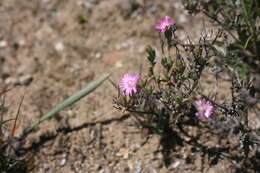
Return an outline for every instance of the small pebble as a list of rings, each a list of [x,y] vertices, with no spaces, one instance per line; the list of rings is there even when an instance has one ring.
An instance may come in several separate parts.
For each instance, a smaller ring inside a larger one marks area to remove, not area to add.
[[[115,155],[117,156],[125,158],[123,159],[128,159],[129,157],[129,153],[130,155],[129,150],[130,149],[125,148],[121,148],[117,154]]]
[[[79,71],[81,68],[80,64],[77,64],[75,63],[71,65],[72,72]]]
[[[32,82],[33,78],[31,75],[23,75],[25,76],[21,76],[19,79],[20,84],[23,85],[28,85]]]
[[[7,46],[7,41],[3,40],[1,41],[0,42],[0,48],[3,48]]]
[[[95,58],[99,59],[100,57],[101,59],[102,54],[99,52],[98,51],[95,55]]]
[[[90,3],[92,2],[85,1],[83,4],[83,5],[86,9],[90,9],[94,6]]]
[[[177,168],[180,164],[180,161],[177,161],[173,163],[171,167],[173,168]]]
[[[66,159],[65,158],[60,161],[60,166],[64,166],[66,163]]]
[[[126,41],[115,45],[115,49],[118,50],[130,47],[131,46],[135,43],[134,42],[133,40],[128,40]]]
[[[46,163],[43,164],[43,169],[48,170],[50,169],[50,164]]]
[[[57,42],[54,47],[55,47],[55,50],[58,51],[63,51],[64,50],[64,46],[63,42]]]
[[[26,44],[25,40],[19,40],[18,43],[20,46],[24,46]]]
[[[105,173],[105,169],[102,169],[98,172],[101,173]]]
[[[136,162],[134,166],[134,172],[137,173],[141,173],[142,171],[142,169],[141,164]]]
[[[115,65],[116,68],[120,68],[124,66],[123,65],[121,61],[117,61]]]
[[[5,80],[5,84],[8,84],[19,85],[20,83],[19,79],[13,77],[9,77]]]

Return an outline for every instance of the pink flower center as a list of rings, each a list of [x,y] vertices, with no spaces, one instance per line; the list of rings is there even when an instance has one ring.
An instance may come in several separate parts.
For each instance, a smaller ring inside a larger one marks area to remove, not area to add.
[[[168,23],[166,22],[162,22],[161,24],[162,28],[166,28],[168,25]]]
[[[130,88],[134,87],[134,81],[132,80],[128,80],[127,83],[128,87],[132,87]]]

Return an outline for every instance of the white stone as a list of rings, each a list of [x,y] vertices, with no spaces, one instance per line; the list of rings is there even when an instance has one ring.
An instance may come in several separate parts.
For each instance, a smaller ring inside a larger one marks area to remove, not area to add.
[[[0,48],[3,48],[7,46],[7,41],[3,40],[1,41],[0,42]]]
[[[99,52],[98,51],[95,55],[95,58],[99,59],[100,57],[101,59],[102,54]]]
[[[20,83],[19,79],[12,77],[10,77],[6,79],[5,82],[7,84],[15,84],[16,85]]]
[[[119,68],[123,67],[123,65],[121,61],[117,61],[115,64],[116,69],[117,68]]]
[[[31,75],[23,75],[25,76],[21,76],[19,79],[20,84],[24,85],[28,85],[32,82],[33,78]]]
[[[64,47],[64,46],[63,42],[57,42],[54,47],[55,47],[55,50],[58,51],[63,51]]]
[[[60,161],[60,165],[63,166],[66,164],[66,159],[65,158]]]
[[[171,167],[173,168],[177,168],[180,164],[180,161],[177,161],[173,163]]]
[[[25,40],[19,40],[18,42],[20,46],[24,46],[26,44]]]

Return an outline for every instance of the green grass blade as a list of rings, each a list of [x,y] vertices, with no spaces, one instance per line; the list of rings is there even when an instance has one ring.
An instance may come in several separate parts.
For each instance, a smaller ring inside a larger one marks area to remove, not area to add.
[[[58,105],[46,114],[41,118],[38,120],[34,122],[28,127],[25,129],[23,137],[24,136],[25,136],[30,132],[36,127],[43,122],[51,118],[57,113],[62,110],[78,101],[83,97],[89,94],[90,93],[104,82],[109,76],[109,74],[108,74],[95,81],[91,83],[85,88],[77,92],[73,95],[66,99],[60,104]]]

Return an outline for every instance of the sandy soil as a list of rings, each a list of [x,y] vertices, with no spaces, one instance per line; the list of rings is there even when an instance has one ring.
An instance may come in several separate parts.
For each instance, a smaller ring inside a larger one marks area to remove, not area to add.
[[[154,24],[161,17],[165,15],[171,16],[182,28],[179,33],[184,40],[186,31],[194,40],[199,36],[202,25],[202,16],[193,17],[187,14],[182,8],[181,3],[177,0],[70,0],[1,0],[0,5],[0,85],[9,84],[22,84],[8,93],[7,98],[7,104],[9,105],[8,116],[15,116],[21,97],[25,95],[19,118],[19,125],[23,127],[36,120],[58,103],[80,89],[84,87],[90,82],[107,73],[111,73],[111,79],[117,83],[121,75],[127,72],[139,72],[146,73],[145,46],[151,45],[159,50],[160,44],[158,37],[158,32],[154,30]],[[29,137],[23,146],[33,157],[28,165],[33,166],[32,173],[84,173],[88,172],[111,173],[133,172],[137,173],[146,172],[152,173],[181,172],[207,172],[211,173],[232,172],[231,163],[224,159],[213,166],[209,166],[208,161],[200,152],[196,152],[191,146],[176,147],[176,151],[172,155],[172,159],[168,168],[164,164],[157,136],[151,136],[147,143],[145,136],[134,127],[129,126],[131,119],[128,114],[124,114],[113,108],[112,99],[117,93],[116,89],[108,82],[105,83],[90,95],[71,107],[59,113],[57,117],[44,123],[33,133]],[[210,145],[214,145],[214,141],[208,141]],[[206,141],[210,138],[206,136],[204,140]]]

